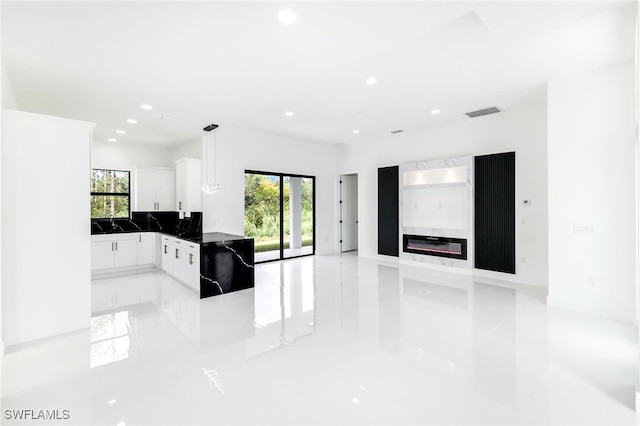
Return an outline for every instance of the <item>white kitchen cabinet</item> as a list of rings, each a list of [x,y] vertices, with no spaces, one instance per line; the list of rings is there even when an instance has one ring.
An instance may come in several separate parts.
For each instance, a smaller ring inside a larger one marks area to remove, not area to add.
[[[96,270],[123,267],[135,266],[137,263],[137,234],[108,234],[106,235],[93,235],[91,242],[91,259],[92,271]]]
[[[173,170],[158,169],[156,172],[156,197],[158,205],[158,210],[165,211],[173,211],[175,208],[175,171]]]
[[[148,233],[138,233],[137,264],[140,265],[153,264],[155,261],[155,233],[150,232]]]
[[[137,241],[133,238],[123,238],[115,241],[114,260],[114,267],[128,267],[137,265],[137,259],[138,245]]]
[[[195,291],[199,294],[200,290],[200,254],[199,245],[194,243],[189,243],[186,252],[186,265],[185,282]]]
[[[201,188],[202,184],[201,169],[201,159],[183,158],[175,162],[176,168],[176,176],[175,180],[176,186],[176,210],[180,212],[197,212],[202,211],[202,201]]]
[[[133,204],[132,211],[173,211],[175,204],[175,172],[173,169],[154,167],[142,167],[134,166]]]
[[[114,271],[131,269],[144,266],[149,266],[154,263],[155,255],[155,246],[154,233],[140,232],[142,233],[126,233],[110,234],[92,235],[91,240],[91,268],[92,272],[109,272],[113,269]]]
[[[109,268],[113,268],[115,263],[114,258],[114,244],[113,240],[108,240],[104,241],[100,240],[97,241],[92,238],[91,245],[91,271]]]
[[[199,244],[169,236],[162,236],[162,269],[169,275],[186,285],[199,294],[200,288],[200,248]]]

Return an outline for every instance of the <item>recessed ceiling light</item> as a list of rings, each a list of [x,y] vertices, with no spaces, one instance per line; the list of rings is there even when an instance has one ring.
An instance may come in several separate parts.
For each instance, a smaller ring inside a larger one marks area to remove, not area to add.
[[[289,9],[283,9],[278,12],[278,19],[283,23],[288,24],[293,22],[297,19],[295,12]]]
[[[377,79],[373,77],[371,77],[366,80],[366,84],[371,85],[373,85],[377,83]]]
[[[287,112],[285,112],[285,116],[290,117],[291,117],[295,114],[293,112],[289,111]]]
[[[439,114],[441,112],[440,109],[434,109],[430,112],[435,115],[435,114]]]
[[[111,142],[115,142],[118,141],[114,138],[109,138],[108,141]]]
[[[154,108],[150,105],[146,104],[142,104],[141,106],[140,104],[141,109],[146,110],[151,110]]]
[[[138,122],[137,120],[133,119],[127,119],[127,121],[126,119],[127,123],[133,124],[137,124]]]
[[[354,134],[358,134],[361,132],[357,129],[356,129],[354,130],[353,131]]]
[[[116,130],[116,133],[120,134],[124,134],[127,133],[123,130]]]

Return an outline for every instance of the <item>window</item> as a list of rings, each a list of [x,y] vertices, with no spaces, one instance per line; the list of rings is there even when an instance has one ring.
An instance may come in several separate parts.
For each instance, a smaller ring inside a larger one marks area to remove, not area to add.
[[[106,218],[129,218],[130,210],[130,172],[128,171],[97,169],[93,169],[91,180],[91,219]]]

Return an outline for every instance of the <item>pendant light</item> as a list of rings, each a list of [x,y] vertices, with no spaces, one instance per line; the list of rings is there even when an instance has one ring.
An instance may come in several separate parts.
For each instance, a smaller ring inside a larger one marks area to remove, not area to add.
[[[218,183],[216,178],[217,174],[217,143],[215,131],[219,126],[215,124],[210,124],[204,128],[204,146],[205,168],[206,183],[202,187],[202,191],[206,194],[213,194],[217,192],[221,189],[222,185]],[[213,181],[210,181],[209,176],[209,164],[210,164],[208,152],[209,152],[208,143],[208,133],[212,131],[214,129],[214,177]]]

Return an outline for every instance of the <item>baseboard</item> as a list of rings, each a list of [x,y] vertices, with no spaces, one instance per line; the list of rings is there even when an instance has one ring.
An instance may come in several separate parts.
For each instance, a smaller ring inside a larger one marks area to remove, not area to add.
[[[454,274],[466,276],[472,276],[472,269],[467,269],[461,268],[442,265],[430,263],[411,261],[413,260],[400,259],[399,262],[400,265],[408,266],[417,268],[428,269],[434,271]]]
[[[159,271],[153,264],[144,266],[129,268],[125,268],[111,269],[98,272],[93,272],[91,275],[91,279],[94,280],[113,278],[129,275],[145,273]]]

